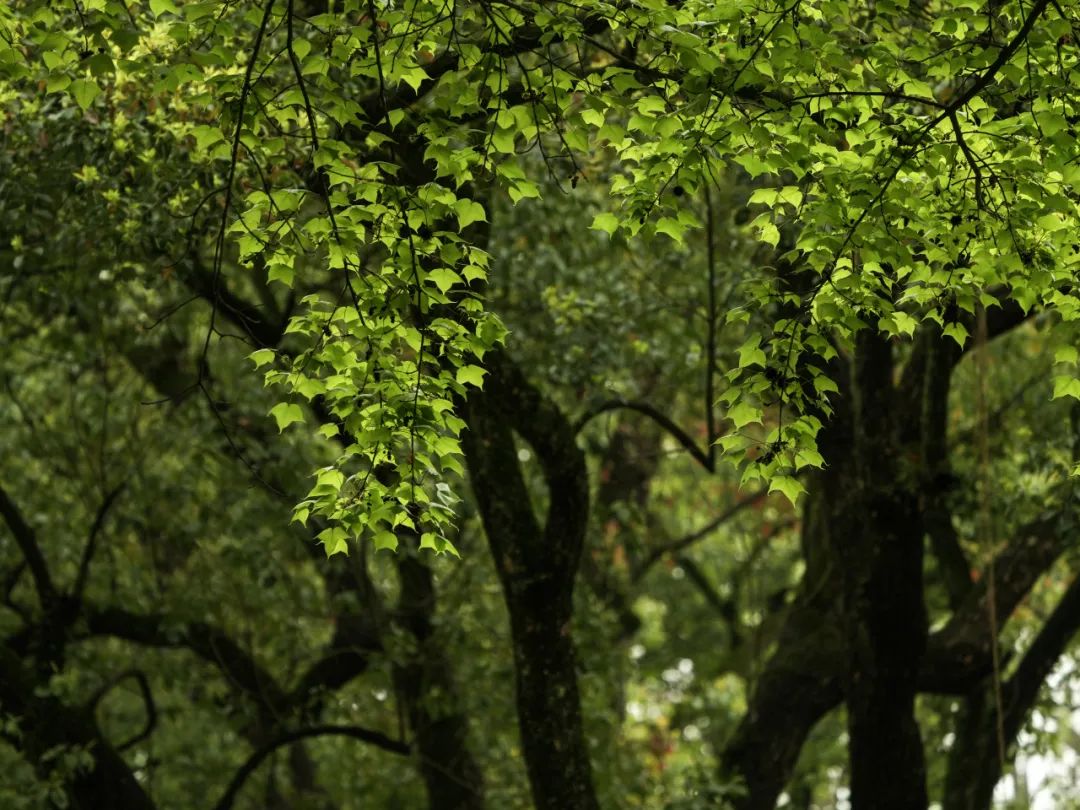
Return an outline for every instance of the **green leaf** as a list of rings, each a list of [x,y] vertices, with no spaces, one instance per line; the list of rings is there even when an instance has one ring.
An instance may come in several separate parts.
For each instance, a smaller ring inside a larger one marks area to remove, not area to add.
[[[799,480],[790,476],[778,476],[770,480],[769,485],[769,492],[781,492],[789,501],[793,506],[797,506],[800,496],[806,492],[805,488]]]
[[[496,151],[503,154],[513,154],[516,150],[516,131],[509,129],[496,129],[491,136],[491,142]]]
[[[480,203],[470,200],[460,200],[454,206],[455,213],[458,219],[460,228],[464,229],[475,222],[480,221],[486,222],[487,218],[484,208]]]
[[[375,532],[372,537],[372,541],[374,546],[377,551],[381,550],[396,551],[398,544],[398,538],[394,532],[384,529],[382,529]]]
[[[823,457],[816,449],[810,448],[801,448],[796,452],[794,461],[796,469],[800,470],[806,467],[822,468],[825,462]]]
[[[1080,378],[1069,375],[1058,375],[1053,377],[1054,387],[1052,399],[1065,397],[1069,397],[1080,400]]]
[[[780,234],[776,225],[771,222],[767,222],[760,225],[759,233],[758,237],[760,241],[773,247],[777,246],[780,238]]]
[[[265,348],[255,351],[249,355],[249,359],[254,362],[256,370],[262,366],[273,362],[277,354],[271,349]]]
[[[443,294],[454,286],[462,281],[461,276],[453,270],[444,267],[440,267],[432,270],[427,273],[427,280],[431,281]]]
[[[292,423],[304,421],[303,411],[298,404],[282,402],[276,405],[270,410],[270,415],[274,417],[280,432]]]
[[[160,16],[166,13],[177,13],[177,7],[173,0],[150,0],[149,5],[152,13],[156,16]]]
[[[733,423],[736,429],[740,429],[749,424],[761,422],[763,417],[762,410],[744,400],[735,404],[733,407],[728,410],[727,416]]]
[[[472,385],[478,388],[483,388],[483,378],[487,371],[478,366],[474,365],[468,365],[458,368],[456,375],[456,379],[459,384],[466,385]]]
[[[72,82],[71,78],[66,74],[52,74],[46,81],[46,91],[52,93],[57,92],[61,92],[68,88]]]
[[[95,82],[85,79],[79,79],[72,82],[68,89],[73,98],[81,109],[86,110],[101,93],[100,89]]]
[[[1076,364],[1080,355],[1077,348],[1073,346],[1062,346],[1055,349],[1054,360],[1055,363],[1070,364]]]
[[[759,365],[764,368],[767,362],[765,353],[760,347],[761,337],[758,335],[753,335],[745,341],[738,350],[739,360],[738,364],[740,368],[746,368],[753,365]]]
[[[581,111],[581,115],[582,119],[585,123],[597,128],[599,128],[603,126],[605,122],[605,117],[604,113],[598,110],[588,108]]]
[[[341,526],[334,526],[323,530],[315,537],[323,544],[326,555],[329,557],[339,553],[348,554],[348,534]]]
[[[814,377],[813,382],[815,389],[819,395],[823,395],[827,393],[839,393],[839,386],[830,378],[823,374],[819,374]]]
[[[655,229],[657,233],[661,233],[669,237],[679,244],[683,244],[683,237],[687,227],[675,219],[668,217],[662,217],[656,224]]]
[[[295,276],[294,268],[290,265],[278,263],[273,263],[267,269],[267,278],[269,282],[276,282],[281,283],[290,288],[292,287]]]
[[[955,322],[946,325],[943,331],[943,335],[951,338],[957,343],[960,348],[964,347],[967,341],[969,334],[963,325]]]
[[[619,228],[619,219],[613,214],[609,212],[603,212],[595,216],[590,227],[591,229],[604,231],[610,236]]]
[[[520,180],[508,189],[508,194],[514,204],[525,198],[538,198],[540,195],[539,187],[533,182],[524,180]]]

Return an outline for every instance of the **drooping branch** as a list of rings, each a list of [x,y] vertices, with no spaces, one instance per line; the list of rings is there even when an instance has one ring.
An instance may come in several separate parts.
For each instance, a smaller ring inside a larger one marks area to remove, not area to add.
[[[319,725],[295,730],[281,735],[253,752],[237,772],[221,797],[214,806],[214,810],[230,810],[245,782],[266,758],[282,747],[306,739],[323,736],[341,736],[360,741],[394,754],[406,756],[412,752],[408,744],[394,739],[380,732],[358,726],[334,725]]]

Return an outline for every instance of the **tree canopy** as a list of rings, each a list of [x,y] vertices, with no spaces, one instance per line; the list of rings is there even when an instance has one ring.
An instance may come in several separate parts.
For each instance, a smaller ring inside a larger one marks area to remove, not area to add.
[[[639,807],[989,808],[997,797],[1025,807],[1024,758],[1059,768],[1075,735],[1069,716],[1080,593],[1073,542],[1080,397],[1077,350],[1080,165],[1076,10],[1051,0],[478,2],[291,0],[15,0],[0,9],[0,271],[4,444],[0,712],[8,771],[0,795],[12,807],[534,807],[545,810]]]

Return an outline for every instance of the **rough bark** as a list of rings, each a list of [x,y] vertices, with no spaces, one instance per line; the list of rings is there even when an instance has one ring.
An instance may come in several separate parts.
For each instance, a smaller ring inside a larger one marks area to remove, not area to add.
[[[581,715],[575,651],[571,633],[573,590],[588,520],[588,483],[584,458],[576,443],[570,422],[528,382],[504,355],[491,359],[484,391],[473,394],[463,408],[468,426],[463,442],[472,484],[509,613],[514,658],[518,722],[533,799],[537,810],[597,810],[597,803]],[[514,442],[515,431],[534,448],[547,482],[550,505],[543,526],[533,513]]]
[[[436,597],[432,572],[424,562],[407,551],[401,551],[397,564],[400,582],[398,609],[399,621],[416,642],[404,661],[394,663],[394,681],[398,695],[403,701],[412,731],[414,748],[419,758],[418,766],[426,787],[429,810],[481,810],[485,807],[482,772],[468,744],[468,717],[461,709],[447,654],[435,633],[434,620]]]
[[[858,810],[924,810],[927,806],[924,753],[915,711],[919,670],[928,637],[922,578],[923,529],[911,472],[901,466],[898,413],[892,383],[893,365],[891,347],[887,340],[864,331],[857,339],[853,387],[855,391],[855,497],[851,507],[862,517],[848,537],[836,543],[837,554],[842,563],[844,620],[848,655],[844,683],[848,721],[852,806]]]

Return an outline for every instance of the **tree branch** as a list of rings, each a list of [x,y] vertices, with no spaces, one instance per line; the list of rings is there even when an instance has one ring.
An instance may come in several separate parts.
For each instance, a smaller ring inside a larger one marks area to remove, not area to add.
[[[966,694],[974,684],[991,670],[991,645],[998,641],[990,638],[986,620],[988,588],[984,580],[973,588],[960,607],[945,626],[930,637],[920,679],[920,688],[924,691],[952,694]],[[1071,530],[1067,515],[1059,513],[1043,517],[1024,526],[1017,532],[1016,539],[995,558],[995,607],[1000,621],[1004,623],[1042,575],[1062,553]]]
[[[0,584],[0,589],[3,593],[3,604],[17,614],[18,614],[23,621],[29,623],[30,617],[26,610],[15,602],[13,598],[12,593],[20,578],[27,568],[26,560],[22,559],[11,569],[4,574],[2,586]]]
[[[940,123],[965,105],[986,88],[996,75],[1026,40],[1030,34],[1035,22],[1045,11],[1050,4],[1050,0],[1036,0],[1020,28],[1006,46],[1002,48],[994,62],[990,64],[984,72],[971,86],[952,101],[947,106],[926,128],[927,133]]]
[[[760,502],[769,492],[765,489],[759,489],[743,499],[735,503],[717,517],[698,529],[678,539],[664,543],[650,550],[640,564],[636,566],[631,576],[632,581],[638,582],[651,568],[655,564],[666,555],[680,552],[711,534],[748,507]]]
[[[289,702],[287,696],[274,679],[257,661],[224,631],[203,622],[195,622],[176,627],[165,616],[137,614],[120,608],[101,608],[91,605],[84,605],[84,614],[89,635],[119,638],[146,646],[189,650],[218,668],[232,687],[254,699],[263,711],[275,716],[284,711]]]
[[[257,348],[275,348],[281,340],[285,324],[277,319],[268,318],[260,308],[231,291],[222,278],[215,278],[214,274],[197,262],[192,262],[188,271],[182,274],[182,278],[191,290],[202,298],[218,308],[219,312],[225,316],[249,336]]]
[[[126,762],[101,734],[91,715],[84,710],[63,703],[40,681],[40,677],[10,648],[0,644],[0,702],[6,714],[28,731],[17,736],[8,731],[3,734],[40,775],[48,779],[56,773],[56,751],[71,746],[83,747],[90,755],[89,767],[68,775],[63,788],[71,806],[82,808],[122,808],[126,810],[154,810],[155,805]]]
[[[489,354],[490,383],[483,395],[497,407],[499,416],[535,450],[548,487],[550,503],[547,518],[536,537],[539,542],[530,550],[530,567],[542,570],[576,573],[588,518],[588,482],[584,456],[576,443],[577,432],[557,406],[539,391],[504,352]]]
[[[1072,582],[1024,655],[1014,673],[1002,687],[1005,706],[1004,728],[1007,740],[1014,739],[1028,715],[1048,675],[1080,628],[1080,576]]]
[[[131,669],[119,673],[95,692],[87,703],[88,710],[93,714],[100,703],[107,695],[113,689],[125,680],[130,679],[134,680],[140,691],[146,712],[146,721],[142,730],[124,742],[113,747],[119,752],[123,751],[149,737],[157,725],[157,717],[156,704],[146,676],[141,670]]]
[[[90,567],[96,548],[96,542],[111,507],[123,490],[125,483],[121,483],[106,494],[95,515],[81,558],[76,579],[72,589],[72,597],[77,600],[81,600],[89,574]]]
[[[574,434],[579,433],[594,418],[604,413],[621,409],[632,410],[647,416],[679,442],[701,466],[710,472],[714,471],[714,460],[708,452],[701,450],[692,438],[670,418],[654,407],[646,403],[621,399],[614,399],[602,403],[587,410],[573,425]]]
[[[409,745],[393,739],[382,733],[357,726],[329,725],[319,725],[288,732],[264,745],[254,752],[236,773],[220,799],[214,806],[214,810],[229,810],[233,805],[242,786],[247,779],[269,755],[281,747],[309,738],[321,736],[343,736],[365,742],[386,751],[404,756],[410,754],[411,750]]]
[[[57,593],[41,549],[37,542],[35,531],[31,528],[16,505],[10,498],[4,488],[0,485],[0,512],[13,535],[26,561],[35,584],[42,607],[48,609],[57,600]]]

